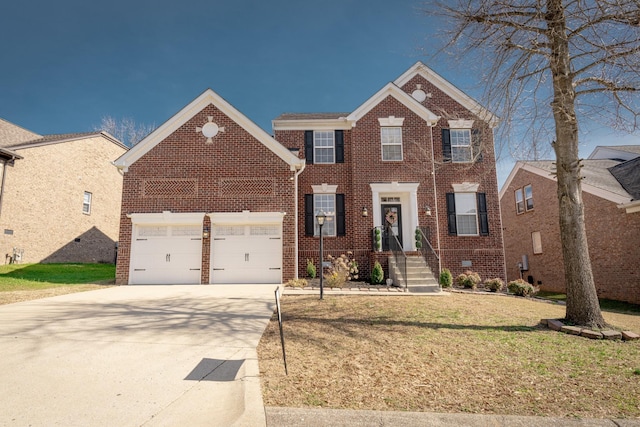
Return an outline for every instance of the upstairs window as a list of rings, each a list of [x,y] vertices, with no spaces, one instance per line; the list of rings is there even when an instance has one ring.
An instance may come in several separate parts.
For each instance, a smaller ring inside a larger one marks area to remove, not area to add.
[[[88,215],[92,212],[91,211],[92,193],[88,192],[84,192],[83,203],[83,205],[82,209],[83,213]]]
[[[532,188],[531,184],[524,187],[524,189],[525,207],[527,211],[532,210],[534,206],[533,201]]]
[[[451,145],[451,156],[452,162],[457,163],[471,162],[473,157],[472,155],[471,134],[471,129],[450,129]]]
[[[323,164],[344,163],[344,136],[342,130],[331,131],[305,131],[305,159],[307,164]]]
[[[525,211],[524,206],[523,190],[522,189],[518,189],[514,191],[516,192],[515,193],[516,213],[519,214],[523,213]]]
[[[514,195],[515,193],[516,213],[521,214],[527,211],[533,210],[534,206],[533,200],[532,187],[531,185],[527,185],[523,188],[519,188],[515,190]]]
[[[402,138],[402,127],[382,127],[381,130],[382,154],[382,161],[403,161]]]

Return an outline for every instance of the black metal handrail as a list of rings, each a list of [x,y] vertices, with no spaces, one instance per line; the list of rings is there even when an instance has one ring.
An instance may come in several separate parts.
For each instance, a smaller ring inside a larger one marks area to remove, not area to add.
[[[407,266],[407,256],[400,243],[397,236],[389,228],[388,232],[389,236],[389,248],[393,255],[396,265],[400,271],[402,275],[404,283],[405,291],[408,291]]]
[[[428,227],[418,227],[417,230],[419,231],[421,238],[421,246],[419,249],[425,261],[431,270],[434,274],[435,278],[439,281],[440,267],[440,259],[438,255],[431,244],[428,237],[430,234]]]

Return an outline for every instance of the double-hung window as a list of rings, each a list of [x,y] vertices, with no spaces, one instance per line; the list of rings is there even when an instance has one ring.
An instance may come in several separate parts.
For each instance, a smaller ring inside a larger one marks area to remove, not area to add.
[[[326,216],[322,231],[324,236],[336,236],[336,223],[335,219],[336,207],[336,194],[314,194],[313,198],[314,208],[314,212],[316,215],[322,211]],[[314,236],[319,236],[319,226],[315,220],[314,223]]]
[[[314,151],[313,157],[315,163],[326,163],[328,164],[335,163],[335,136],[333,131],[314,131],[313,137]]]
[[[532,189],[531,184],[524,186],[524,188],[519,188],[515,190],[516,213],[519,214],[523,213],[527,211],[533,210],[534,207]]]
[[[455,193],[456,223],[457,235],[462,236],[474,236],[478,235],[478,221],[476,199],[476,193]]]
[[[82,211],[85,214],[89,215],[91,212],[92,193],[88,192],[84,192],[83,202]]]
[[[526,185],[524,188],[525,207],[527,211],[532,210],[534,206],[533,202],[532,187],[531,185]]]
[[[473,158],[471,139],[471,129],[450,129],[451,147],[451,156],[452,162],[457,163],[471,162]]]
[[[403,161],[402,138],[402,127],[382,127],[381,130],[382,154],[382,161]]]
[[[520,187],[519,189],[515,190],[515,191],[516,213],[519,214],[523,213],[525,211],[524,204],[523,191]]]
[[[486,194],[477,191],[479,184],[453,184],[455,193],[446,193],[448,225],[448,230],[450,235],[465,236],[489,236],[489,226]]]

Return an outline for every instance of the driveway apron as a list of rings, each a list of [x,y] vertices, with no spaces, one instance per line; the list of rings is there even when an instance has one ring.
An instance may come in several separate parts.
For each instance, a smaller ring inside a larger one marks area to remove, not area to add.
[[[0,426],[76,426],[265,425],[265,420],[260,391],[256,346],[274,310],[274,285],[204,285],[174,286],[124,286],[0,306]]]

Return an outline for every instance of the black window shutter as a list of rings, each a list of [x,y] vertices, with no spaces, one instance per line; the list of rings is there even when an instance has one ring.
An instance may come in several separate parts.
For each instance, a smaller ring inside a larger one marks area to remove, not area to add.
[[[442,130],[442,136],[443,156],[443,160],[448,161],[450,161],[452,156],[451,152],[450,129],[446,129],[444,127]]]
[[[305,131],[305,154],[306,164],[313,164],[314,144],[314,136],[313,131]]]
[[[336,163],[344,163],[344,139],[343,130],[336,130],[335,133],[335,159]]]
[[[478,162],[482,162],[483,158],[482,147],[481,134],[479,129],[471,129],[472,146],[473,154],[474,161]]]
[[[486,200],[486,193],[477,193],[477,198],[479,218],[480,230],[480,236],[488,236],[489,234],[488,220],[488,216]]]
[[[336,194],[336,232],[338,236],[346,236],[346,223],[345,202],[345,198],[344,194]]]
[[[314,213],[314,202],[313,204],[314,199],[313,194],[305,194],[305,236],[314,236],[314,222],[315,218]]]
[[[453,235],[457,235],[456,215],[455,204],[455,193],[446,193],[447,209],[448,224],[448,228],[449,234]]]

